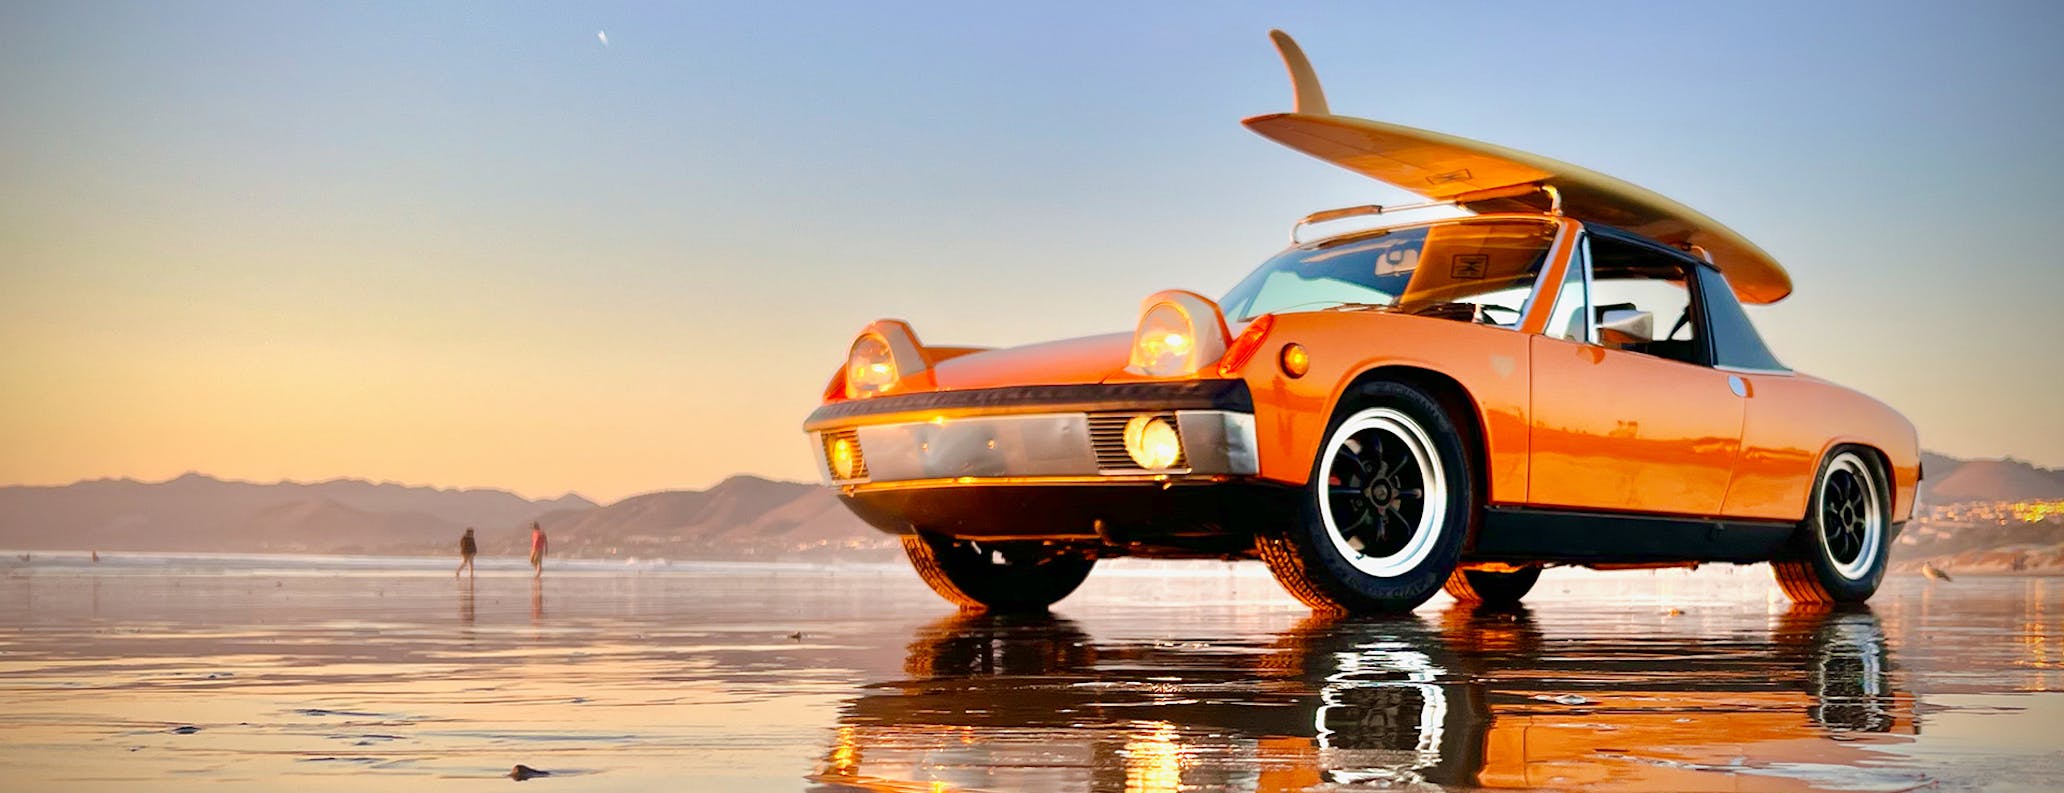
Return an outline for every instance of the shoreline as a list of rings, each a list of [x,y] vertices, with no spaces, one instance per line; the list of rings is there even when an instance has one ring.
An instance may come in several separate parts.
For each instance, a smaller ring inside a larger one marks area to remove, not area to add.
[[[456,556],[248,552],[142,551],[101,551],[96,562],[93,551],[0,549],[0,574],[27,570],[207,574],[269,573],[283,575],[354,571],[390,574],[448,574],[457,566]],[[653,559],[604,557],[547,559],[546,575],[704,573],[740,570],[811,572],[839,571],[888,573],[906,572],[909,566],[901,559],[755,560],[731,559]],[[1956,560],[1971,553],[1896,560],[1888,565],[1888,577],[1922,576],[1922,564],[1931,564],[1955,577],[2016,578],[2064,578],[2064,566],[2047,565],[2011,570],[2011,551],[1977,552],[1993,558]],[[1241,574],[1267,577],[1262,565],[1220,560],[1153,560],[1125,558],[1104,561],[1099,572],[1127,575],[1192,575]],[[477,568],[482,575],[531,574],[525,556],[478,556]],[[1665,568],[1652,572],[1675,571],[1688,575],[1700,570],[1758,567],[1715,562],[1695,569]],[[1618,576],[1634,571],[1593,571],[1578,567],[1560,567],[1559,571]]]

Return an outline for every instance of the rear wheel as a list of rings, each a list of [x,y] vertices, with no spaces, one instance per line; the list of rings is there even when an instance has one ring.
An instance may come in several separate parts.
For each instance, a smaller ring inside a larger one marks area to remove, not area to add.
[[[1484,570],[1455,570],[1443,585],[1446,592],[1460,602],[1502,606],[1517,604],[1533,588],[1543,568],[1535,564],[1513,572],[1496,572]]]
[[[1068,596],[1083,582],[1096,561],[1086,554],[1033,542],[982,543],[930,537],[921,534],[902,537],[905,553],[922,579],[938,594],[966,610],[1015,611],[1040,611]]]
[[[1889,545],[1890,486],[1872,455],[1847,447],[1831,455],[1822,465],[1813,491],[1812,508],[1800,528],[1788,556],[1773,562],[1773,573],[1784,592],[1793,602],[1811,604],[1865,601],[1875,592],[1883,578]]]
[[[1403,612],[1418,606],[1442,587],[1455,565],[1476,506],[1473,479],[1461,434],[1438,402],[1418,388],[1395,381],[1365,385],[1338,410],[1315,463],[1297,524],[1280,533],[1258,536],[1256,551],[1286,590],[1315,610],[1358,613]]]

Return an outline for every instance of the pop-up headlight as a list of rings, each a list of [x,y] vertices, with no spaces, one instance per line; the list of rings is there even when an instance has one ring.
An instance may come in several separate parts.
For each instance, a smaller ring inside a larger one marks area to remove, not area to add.
[[[1136,329],[1127,371],[1152,377],[1180,377],[1189,375],[1218,360],[1226,351],[1227,333],[1221,313],[1215,304],[1195,293],[1171,290],[1155,294],[1144,301],[1141,319]]]
[[[849,398],[871,396],[892,386],[898,378],[898,373],[887,343],[879,337],[871,334],[859,337],[851,349],[846,367],[847,394]]]
[[[844,399],[854,399],[870,397],[893,389],[903,380],[926,370],[927,364],[921,346],[907,324],[899,320],[884,319],[871,324],[855,339],[840,377]]]

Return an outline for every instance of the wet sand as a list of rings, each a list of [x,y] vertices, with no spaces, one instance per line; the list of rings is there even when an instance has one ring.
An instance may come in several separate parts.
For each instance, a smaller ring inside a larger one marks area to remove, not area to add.
[[[448,790],[505,786],[516,763],[552,772],[522,784],[562,790],[1259,790],[1522,787],[1672,790],[2054,789],[2064,766],[2064,580],[2039,578],[1893,579],[1868,610],[1792,610],[1759,568],[1609,574],[1551,571],[1522,612],[1476,613],[1439,598],[1406,619],[1316,619],[1285,597],[1257,566],[1109,564],[1049,618],[958,616],[901,567],[573,565],[534,581],[515,565],[488,568],[472,583],[453,580],[443,560],[202,559],[39,557],[0,565],[0,787],[10,791],[139,789]]]

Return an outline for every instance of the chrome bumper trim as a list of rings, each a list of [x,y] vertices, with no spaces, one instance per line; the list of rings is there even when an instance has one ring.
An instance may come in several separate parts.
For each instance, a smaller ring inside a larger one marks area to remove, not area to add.
[[[1100,467],[1090,436],[1088,413],[1076,412],[979,416],[827,428],[811,433],[820,470],[827,484],[840,485],[910,481],[1022,479],[1136,478],[1143,475],[1167,479],[1243,476],[1259,473],[1253,414],[1226,410],[1176,410],[1177,432],[1183,444],[1187,467],[1162,471]],[[838,479],[823,456],[823,435],[845,429],[855,432],[867,475],[852,479]]]

